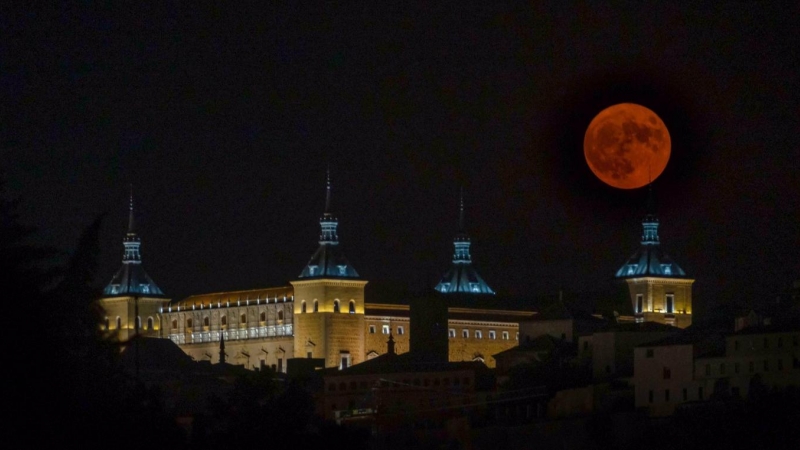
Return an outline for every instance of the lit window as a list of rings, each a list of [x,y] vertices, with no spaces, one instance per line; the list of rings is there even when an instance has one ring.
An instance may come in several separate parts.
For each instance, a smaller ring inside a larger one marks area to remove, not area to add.
[[[333,307],[334,313],[339,313],[340,311],[340,304],[339,300],[334,300],[334,309]]]
[[[346,275],[346,265],[338,265],[337,268],[338,266],[339,275],[342,276]]]
[[[266,314],[265,312],[261,312],[260,315],[260,322],[266,322]]]
[[[371,334],[375,334],[376,328],[374,325],[370,325],[369,328],[369,333]]]
[[[388,325],[383,325],[382,328],[382,334],[390,334],[390,326]]]
[[[402,326],[398,326],[397,330],[397,334],[399,335],[403,335],[404,333],[404,327]]]
[[[349,312],[350,314],[354,314],[356,312],[354,300],[350,300],[349,305]]]
[[[456,336],[456,330],[454,329],[449,329],[449,330],[448,334],[450,338],[455,338]]]
[[[469,338],[469,330],[465,329],[463,329],[462,332],[462,337],[465,338]]]
[[[502,334],[502,339],[505,340],[509,340],[509,332],[507,331],[503,331]],[[518,335],[517,338],[518,340]]]
[[[490,330],[489,333],[489,339],[494,340],[496,339],[496,334],[495,330]]]
[[[246,314],[241,314],[240,319],[241,324],[245,324],[247,323],[247,319]]]
[[[482,339],[482,331],[480,330],[476,330],[475,333],[475,338],[480,339]]]
[[[674,309],[674,294],[667,294],[666,297],[666,312],[669,313],[673,313]]]

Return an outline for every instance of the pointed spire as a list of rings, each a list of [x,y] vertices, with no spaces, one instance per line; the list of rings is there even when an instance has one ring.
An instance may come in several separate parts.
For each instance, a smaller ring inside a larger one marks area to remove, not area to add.
[[[387,354],[391,354],[394,355],[395,353],[395,342],[392,335],[391,330],[389,336],[387,343]]]
[[[130,194],[129,213],[128,230],[128,234],[135,234],[134,221],[134,211],[133,192],[133,188],[131,183],[130,185]]]
[[[324,212],[325,216],[329,216],[330,214],[331,191],[330,170],[328,166],[326,173],[326,195],[325,208]]]
[[[464,206],[463,185],[460,189],[460,203],[459,224],[459,233],[464,233]]]

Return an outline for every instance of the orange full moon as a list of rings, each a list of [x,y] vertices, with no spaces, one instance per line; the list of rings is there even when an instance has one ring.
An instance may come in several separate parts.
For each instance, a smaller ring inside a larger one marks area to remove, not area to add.
[[[641,105],[630,103],[622,103],[608,107],[595,116],[587,129],[584,140],[584,154],[589,167],[600,180],[611,186],[622,189],[635,189],[646,185],[657,178],[664,170],[670,157],[671,149],[671,141],[669,133],[663,121],[651,110]]]

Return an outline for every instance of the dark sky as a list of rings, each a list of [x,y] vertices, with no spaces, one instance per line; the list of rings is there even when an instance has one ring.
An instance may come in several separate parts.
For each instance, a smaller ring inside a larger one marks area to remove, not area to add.
[[[330,166],[340,239],[349,259],[370,285],[369,296],[385,289],[432,287],[449,265],[456,226],[459,187],[463,186],[474,264],[498,293],[527,296],[586,290],[606,281],[638,246],[647,190],[621,191],[602,184],[589,170],[581,153],[584,130],[594,115],[611,104],[626,101],[647,105],[665,121],[673,140],[672,159],[654,187],[664,249],[695,279],[695,306],[700,314],[715,306],[762,301],[800,277],[800,178],[800,56],[799,7],[767,2],[719,2],[715,7],[625,2],[590,7],[581,2],[489,2],[481,7],[448,8],[412,1],[389,8],[353,8],[334,5],[276,6],[269,2],[252,9],[213,9],[177,3],[44,7],[5,5],[0,12],[1,175],[9,193],[22,199],[22,220],[39,228],[42,241],[71,251],[81,230],[103,211],[107,213],[102,239],[103,284],[118,269],[126,224],[128,184],[133,182],[145,269],[170,296],[281,285],[295,279],[316,248],[324,199],[325,169]]]

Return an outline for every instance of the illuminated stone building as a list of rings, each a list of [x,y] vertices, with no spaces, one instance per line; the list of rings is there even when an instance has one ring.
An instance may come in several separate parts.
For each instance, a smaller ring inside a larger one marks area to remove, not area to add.
[[[675,263],[661,248],[658,232],[659,221],[654,212],[651,190],[648,212],[642,221],[643,231],[640,248],[616,271],[616,278],[625,281],[628,287],[633,311],[636,322],[657,322],[676,326],[680,328],[685,328],[692,324],[692,285],[694,280],[688,277],[682,268]]]
[[[122,265],[110,282],[104,289],[101,304],[105,312],[105,329],[116,334],[121,341],[126,341],[136,334],[154,337],[158,337],[161,333],[162,317],[161,313],[163,306],[167,305],[169,301],[164,294],[143,269],[140,251],[141,241],[135,230],[134,220],[133,197],[131,193],[128,229],[123,241],[124,249]]]
[[[163,328],[159,334],[172,340],[196,360],[217,361],[218,341],[224,336],[228,361],[251,369],[267,365],[285,373],[289,358],[324,358],[326,367],[346,368],[387,352],[386,342],[390,333],[394,336],[396,352],[400,354],[410,350],[410,304],[387,304],[379,301],[366,302],[364,292],[367,281],[362,279],[344,255],[337,235],[338,221],[331,211],[331,186],[328,180],[318,248],[296,279],[285,286],[197,295],[163,305],[159,319]],[[434,290],[447,298],[447,335],[450,361],[480,361],[494,367],[492,355],[517,345],[519,321],[535,313],[528,311],[475,307],[463,298],[492,297],[496,294],[473,268],[470,252],[470,238],[464,231],[464,212],[462,199],[459,218],[459,231],[454,240],[455,253],[451,267]]]

